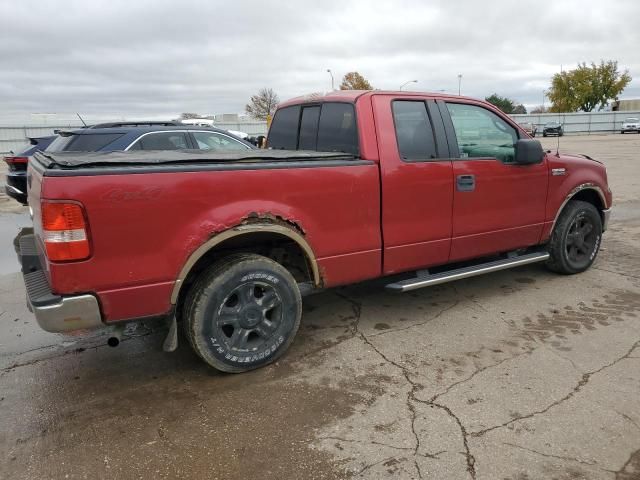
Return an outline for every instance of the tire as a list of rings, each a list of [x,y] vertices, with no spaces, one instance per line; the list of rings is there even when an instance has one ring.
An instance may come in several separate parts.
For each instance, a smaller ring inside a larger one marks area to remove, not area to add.
[[[597,255],[601,244],[602,234],[602,222],[599,211],[592,204],[582,201],[572,200],[566,206],[559,217],[548,245],[548,250],[550,257],[546,265],[552,271],[563,274],[573,274],[583,272],[591,266]]]
[[[264,366],[278,359],[290,346],[299,327],[302,311],[302,300],[297,283],[288,270],[271,259],[256,254],[235,254],[224,258],[202,273],[190,290],[185,300],[183,315],[184,330],[191,346],[198,356],[209,365],[223,372],[240,373]]]
[[[543,133],[543,137],[547,137],[547,134],[545,133]]]

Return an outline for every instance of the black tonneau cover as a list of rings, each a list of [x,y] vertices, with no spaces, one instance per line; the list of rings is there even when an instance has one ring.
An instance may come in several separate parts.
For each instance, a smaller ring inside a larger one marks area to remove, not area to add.
[[[325,152],[282,150],[260,150],[256,149],[243,152],[235,152],[223,153],[200,150],[160,151],[75,152],[58,153],[50,152],[38,152],[33,156],[48,169],[68,169],[92,167],[102,167],[130,165],[134,166],[172,164],[229,163],[294,162],[318,160],[324,161],[331,160],[351,160],[355,159],[354,155],[338,152]]]

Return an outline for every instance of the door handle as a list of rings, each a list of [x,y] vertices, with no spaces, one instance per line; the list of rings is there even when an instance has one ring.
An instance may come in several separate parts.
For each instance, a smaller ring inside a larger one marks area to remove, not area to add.
[[[475,175],[458,175],[456,180],[457,190],[461,192],[467,192],[475,190]]]

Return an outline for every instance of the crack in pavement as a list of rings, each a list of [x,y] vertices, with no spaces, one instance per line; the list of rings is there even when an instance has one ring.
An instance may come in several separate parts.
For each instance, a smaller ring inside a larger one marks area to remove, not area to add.
[[[524,352],[503,359],[496,363],[489,365],[485,366],[475,370],[471,375],[450,385],[444,390],[432,396],[427,402],[434,402],[438,398],[449,393],[450,390],[461,384],[465,383],[469,381],[479,374],[489,369],[494,368],[506,362],[517,358],[524,355],[529,355],[536,349],[531,349]]]
[[[321,437],[315,437],[319,440],[332,440],[341,441],[347,443],[369,444],[387,447],[388,448],[405,451],[414,451],[414,447],[401,447],[387,444],[373,440],[369,441],[366,441],[354,439],[348,439],[335,436],[325,436]],[[443,453],[442,451],[438,453]]]
[[[411,379],[408,369],[385,355],[380,349],[375,346],[367,336],[359,330],[359,323],[361,316],[362,304],[346,295],[338,293],[336,294],[352,305],[355,318],[353,325],[353,334],[358,336],[382,358],[387,363],[399,369],[402,374],[411,388],[408,392],[406,402],[407,407],[411,414],[411,428],[415,439],[414,456],[417,456],[421,445],[420,438],[415,428],[417,417],[414,402],[422,403],[445,411],[457,424],[461,432],[463,444],[465,450],[464,454],[467,466],[467,471],[472,479],[476,480],[475,457],[471,454],[468,442],[468,435],[466,429],[460,420],[449,407],[433,402],[421,400],[416,397],[416,392],[422,389],[423,386]],[[454,307],[457,303],[455,304],[445,309],[446,310]],[[419,478],[421,478],[421,471],[418,469]]]
[[[592,376],[604,370],[613,366],[619,362],[630,357],[631,353],[640,345],[640,340],[637,340],[631,347],[626,354],[610,363],[603,366],[596,370],[589,372],[583,374],[581,379],[573,389],[565,396],[553,402],[543,409],[538,411],[535,411],[525,415],[514,418],[504,423],[469,433],[473,437],[480,437],[489,432],[497,429],[505,427],[515,422],[534,417],[534,416],[544,414],[554,407],[570,399],[582,389],[589,381]]]
[[[600,470],[610,473],[616,473],[616,472],[602,467],[595,461],[586,461],[573,457],[550,454],[545,453],[519,445],[507,442],[502,442],[502,444],[523,450],[534,454],[548,458],[552,458],[561,460],[574,462],[579,464],[597,468]]]

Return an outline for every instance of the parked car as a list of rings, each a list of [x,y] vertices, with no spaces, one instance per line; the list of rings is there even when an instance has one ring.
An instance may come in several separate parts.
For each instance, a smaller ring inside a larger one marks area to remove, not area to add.
[[[621,130],[621,134],[629,132],[633,132],[640,133],[640,118],[631,117],[630,118],[626,118],[622,125]]]
[[[603,163],[581,156],[547,153],[506,115],[487,102],[454,96],[410,92],[340,91],[321,97],[293,99],[279,106],[267,137],[271,150],[241,150],[231,153],[184,151],[72,154],[52,152],[36,153],[29,165],[29,202],[33,210],[34,230],[22,232],[18,240],[28,303],[42,329],[57,332],[110,327],[110,344],[116,344],[127,321],[162,317],[170,326],[164,349],[177,348],[177,326],[181,324],[194,351],[209,365],[226,372],[241,372],[266,365],[281,356],[293,341],[301,320],[303,296],[323,289],[386,276],[389,290],[402,292],[526,264],[545,262],[552,271],[573,275],[589,268],[598,254],[613,199]]]
[[[8,164],[8,171],[6,178],[5,192],[10,197],[25,205],[27,201],[26,175],[27,169],[28,158],[39,150],[44,150],[57,136],[53,136],[37,137],[29,138],[29,144],[22,148],[18,149],[18,153],[12,153],[4,157],[4,161]]]
[[[543,137],[546,137],[550,135],[563,136],[564,133],[562,124],[558,122],[549,122],[544,125],[543,130]]]
[[[519,124],[525,131],[527,133],[532,137],[535,137],[537,131],[537,127],[534,123],[530,122],[523,122]]]
[[[155,123],[151,122],[143,124],[126,122],[120,123],[101,124],[86,128],[67,131],[58,131],[59,136],[47,147],[46,152],[78,151],[97,152],[141,150],[163,150],[196,149],[212,151],[242,151],[256,147],[226,131],[219,128],[178,125],[168,122]]]

